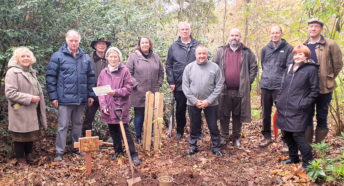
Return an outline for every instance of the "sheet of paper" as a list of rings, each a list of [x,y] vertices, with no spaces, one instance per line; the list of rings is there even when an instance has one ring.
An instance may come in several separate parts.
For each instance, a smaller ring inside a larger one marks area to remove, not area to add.
[[[96,96],[100,96],[107,95],[107,93],[112,91],[111,87],[109,86],[111,85],[105,85],[103,86],[93,87],[93,90],[96,95]]]

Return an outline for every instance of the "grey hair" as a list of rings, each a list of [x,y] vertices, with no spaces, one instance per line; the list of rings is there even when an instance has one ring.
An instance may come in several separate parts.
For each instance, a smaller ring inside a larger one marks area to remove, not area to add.
[[[66,34],[66,40],[67,42],[67,37],[73,34],[77,34],[79,38],[79,43],[81,39],[81,36],[79,32],[73,29],[70,30],[68,30]]]
[[[110,47],[109,49],[108,47],[107,53],[106,51],[105,57],[108,57],[109,56],[111,52],[117,52],[118,55],[120,59],[120,62],[123,62],[122,54],[118,48],[116,47]]]
[[[273,25],[270,30],[271,32],[271,29],[276,27],[279,28],[280,32],[283,33],[281,26],[277,25]]]
[[[191,33],[191,24],[185,21],[184,22],[180,22],[178,25],[178,30],[179,30],[181,26],[185,25],[189,27]]]

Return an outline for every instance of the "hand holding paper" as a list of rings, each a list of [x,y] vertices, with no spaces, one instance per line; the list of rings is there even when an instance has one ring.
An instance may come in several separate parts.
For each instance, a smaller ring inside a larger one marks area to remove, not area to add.
[[[110,85],[105,85],[103,86],[93,87],[93,90],[97,97],[98,96],[102,96],[106,95],[110,92],[115,92],[111,89]]]

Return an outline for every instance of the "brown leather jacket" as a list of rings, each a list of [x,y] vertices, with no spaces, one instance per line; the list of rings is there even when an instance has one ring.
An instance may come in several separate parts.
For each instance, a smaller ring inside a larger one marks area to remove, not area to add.
[[[320,66],[319,71],[319,82],[320,94],[326,94],[331,92],[335,89],[337,85],[336,84],[335,79],[341,70],[343,65],[342,54],[342,53],[337,43],[330,39],[326,38],[322,35],[319,43],[316,47],[316,55]],[[309,39],[304,43],[307,46]]]

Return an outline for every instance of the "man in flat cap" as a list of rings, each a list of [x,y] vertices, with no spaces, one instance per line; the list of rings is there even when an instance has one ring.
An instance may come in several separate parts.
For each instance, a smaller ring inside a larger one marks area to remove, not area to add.
[[[332,97],[332,93],[336,86],[335,78],[336,78],[343,66],[342,55],[341,51],[337,43],[330,39],[324,37],[321,33],[323,30],[324,22],[317,18],[313,18],[308,21],[308,32],[309,36],[308,40],[304,44],[310,49],[311,53],[310,58],[320,65],[319,72],[319,83],[320,93],[314,104],[312,113],[309,117],[309,124],[306,130],[306,138],[309,143],[312,143],[313,137],[313,119],[315,108],[316,110],[316,115],[317,123],[315,137],[315,143],[318,143],[324,140],[329,130],[328,127],[327,121],[329,105],[331,101]]]
[[[93,41],[92,40],[91,46],[95,51],[93,52],[91,56],[93,69],[94,70],[96,82],[101,71],[101,70],[107,66],[107,63],[105,57],[105,53],[107,49],[111,44],[112,43],[108,41],[104,38],[100,38]],[[84,137],[85,135],[85,131],[88,130],[92,130],[92,124],[94,120],[95,116],[96,113],[99,107],[99,105],[98,98],[96,97],[92,106],[88,107],[87,108],[85,112],[85,118],[83,123],[82,134]]]

